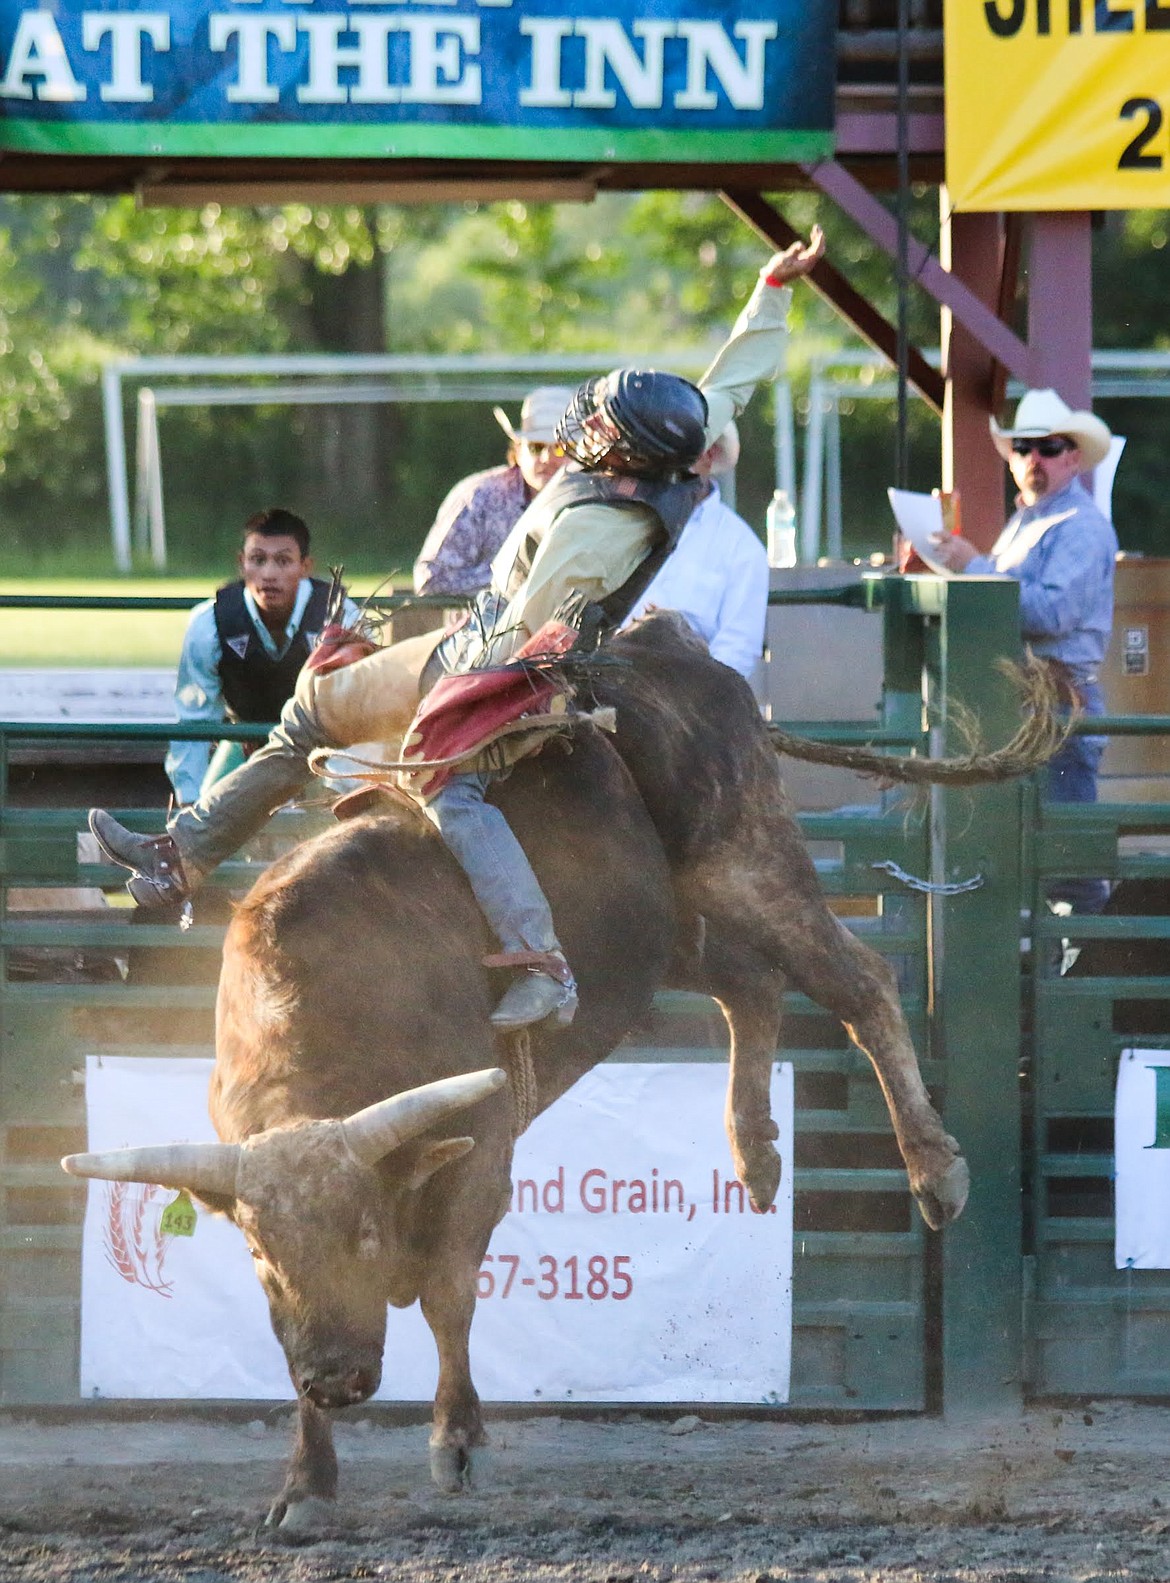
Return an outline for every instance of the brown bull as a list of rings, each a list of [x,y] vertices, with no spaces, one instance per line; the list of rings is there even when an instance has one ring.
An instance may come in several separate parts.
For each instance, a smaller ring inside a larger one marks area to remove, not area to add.
[[[365,1400],[381,1379],[386,1307],[420,1302],[441,1360],[431,1439],[432,1474],[443,1489],[467,1482],[485,1432],[467,1358],[477,1275],[493,1229],[507,1208],[516,1118],[511,1092],[495,1091],[502,1054],[488,1027],[493,988],[480,961],[490,942],[462,875],[425,819],[395,808],[385,815],[351,822],[303,846],[267,871],[237,912],[225,941],[211,1110],[223,1144],[70,1158],[72,1172],[185,1186],[236,1221],[250,1245],[299,1397],[300,1432],[284,1487],[268,1519],[288,1529],[314,1528],[335,1492],[337,1473],[327,1409]],[[657,618],[616,640],[598,695],[618,709],[614,742],[592,729],[524,764],[495,791],[545,887],[580,985],[580,1012],[571,1028],[535,1034],[532,1049],[542,1110],[613,1049],[663,985],[707,992],[720,1002],[732,1037],[726,1123],[736,1171],[760,1209],[772,1203],[781,1172],[768,1096],[785,988],[796,987],[835,1014],[875,1065],[918,1205],[933,1228],[962,1211],[968,1171],[924,1090],[889,966],[840,924],[827,907],[782,786],[777,761],[747,685],[669,620]],[[435,1081],[476,1072],[461,1083],[387,1100]]]

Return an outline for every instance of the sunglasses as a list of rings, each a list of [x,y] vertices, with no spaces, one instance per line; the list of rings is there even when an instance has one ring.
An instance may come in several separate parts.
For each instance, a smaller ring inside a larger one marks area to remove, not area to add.
[[[1034,451],[1043,459],[1052,459],[1076,448],[1075,442],[1063,436],[1050,436],[1039,438],[1017,438],[1012,441],[1012,452],[1018,456],[1025,457]]]
[[[540,442],[523,440],[519,443],[527,453],[536,460],[551,452],[555,455],[564,455],[563,451],[560,445],[554,442]]]

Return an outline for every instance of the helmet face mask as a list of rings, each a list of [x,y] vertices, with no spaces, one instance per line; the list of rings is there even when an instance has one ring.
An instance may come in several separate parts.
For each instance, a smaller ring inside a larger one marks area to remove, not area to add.
[[[589,457],[594,465],[600,465],[611,452],[621,449],[623,438],[621,431],[605,409],[601,408],[587,414],[581,421],[581,439],[579,447],[581,454],[578,458],[584,466],[589,464],[585,457]]]
[[[640,475],[659,476],[688,470],[706,448],[707,404],[699,388],[679,376],[635,369],[620,369],[587,381],[579,387],[557,427],[557,441],[568,456],[587,470],[607,469]]]

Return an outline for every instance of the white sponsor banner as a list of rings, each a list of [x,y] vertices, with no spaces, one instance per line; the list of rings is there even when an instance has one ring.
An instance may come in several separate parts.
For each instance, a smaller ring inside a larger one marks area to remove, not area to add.
[[[1119,1063],[1115,1107],[1115,1262],[1117,1268],[1170,1268],[1170,1051],[1131,1049],[1123,1052]]]
[[[606,1064],[589,1073],[522,1136],[514,1158],[512,1209],[495,1232],[482,1271],[470,1352],[477,1389],[486,1401],[785,1402],[788,1398],[791,1342],[793,1076],[790,1062],[774,1066],[772,1099],[784,1169],[777,1203],[768,1214],[756,1214],[733,1174],[722,1124],[725,1064]],[[194,1237],[163,1236],[158,1221],[174,1192],[122,1184],[92,1183],[83,1238],[81,1384],[82,1396],[286,1399],[292,1388],[243,1239],[232,1224],[201,1209]],[[205,1110],[210,1060],[90,1056],[86,1066],[90,1149],[214,1138]],[[433,1340],[416,1306],[389,1314],[381,1400],[428,1401],[434,1396],[438,1365]]]

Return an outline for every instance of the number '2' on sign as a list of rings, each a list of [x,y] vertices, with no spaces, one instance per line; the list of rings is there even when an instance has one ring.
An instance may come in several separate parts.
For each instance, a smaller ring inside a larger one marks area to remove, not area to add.
[[[1158,100],[1143,96],[1136,96],[1125,100],[1120,111],[1120,120],[1134,123],[1137,131],[1118,158],[1118,169],[1131,170],[1163,170],[1164,154],[1152,147],[1162,131],[1165,119],[1163,109]]]

